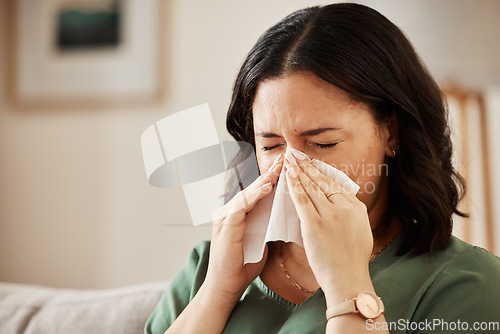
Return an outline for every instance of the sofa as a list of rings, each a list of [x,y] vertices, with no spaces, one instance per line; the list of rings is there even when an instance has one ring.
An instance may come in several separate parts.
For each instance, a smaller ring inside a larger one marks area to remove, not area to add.
[[[10,283],[0,283],[0,334],[43,334],[47,333],[84,334],[102,334],[111,333],[132,334],[143,333],[144,324],[157,303],[168,282],[154,282],[114,289],[96,290],[84,290],[51,288],[40,286]]]

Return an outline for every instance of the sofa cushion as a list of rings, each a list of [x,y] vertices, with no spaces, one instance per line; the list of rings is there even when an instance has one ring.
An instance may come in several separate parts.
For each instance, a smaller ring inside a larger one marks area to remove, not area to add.
[[[79,333],[143,333],[144,324],[156,305],[168,283],[159,282],[106,290],[89,290],[59,289],[30,285],[7,283],[0,283],[0,334]]]

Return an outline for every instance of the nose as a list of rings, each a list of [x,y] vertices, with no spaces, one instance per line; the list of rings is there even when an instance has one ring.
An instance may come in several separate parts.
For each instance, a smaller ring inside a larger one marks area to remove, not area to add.
[[[306,156],[302,157],[307,159],[307,158],[311,159],[311,160],[316,158],[315,153],[306,144],[302,143],[297,143],[291,144],[293,143],[287,143],[287,148],[290,148],[300,152],[301,153],[296,153],[299,155],[299,159],[302,152],[302,154]]]
[[[311,157],[303,151],[291,148],[294,156],[299,159],[302,160],[311,160]]]

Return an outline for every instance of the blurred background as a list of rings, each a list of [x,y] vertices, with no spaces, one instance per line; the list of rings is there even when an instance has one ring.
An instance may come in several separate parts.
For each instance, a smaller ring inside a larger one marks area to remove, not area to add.
[[[147,127],[166,116],[189,107],[209,102],[220,140],[230,139],[225,130],[225,115],[230,99],[232,83],[245,56],[261,33],[286,15],[299,8],[332,1],[280,0],[129,0],[115,1],[73,0],[0,0],[0,281],[40,284],[57,287],[84,288],[107,288],[145,282],[170,280],[180,268],[193,246],[210,237],[210,226],[193,227],[181,189],[159,189],[149,185],[145,174],[139,138]],[[456,164],[469,181],[470,192],[462,206],[472,214],[471,220],[457,220],[454,233],[473,243],[500,254],[500,178],[496,172],[500,166],[500,72],[500,2],[495,0],[376,0],[359,2],[379,10],[405,32],[449,98],[451,123],[456,148]],[[88,33],[83,37],[73,32],[82,30]]]

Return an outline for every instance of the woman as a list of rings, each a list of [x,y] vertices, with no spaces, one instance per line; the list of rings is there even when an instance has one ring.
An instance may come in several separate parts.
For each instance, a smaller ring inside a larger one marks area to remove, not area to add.
[[[168,289],[146,325],[146,333],[283,333],[410,333],[462,331],[466,333],[478,333],[477,324],[500,321],[500,290],[492,285],[500,273],[499,259],[482,249],[471,246],[451,236],[453,213],[464,215],[456,209],[465,185],[451,163],[452,148],[443,100],[439,90],[401,31],[379,13],[365,6],[353,4],[334,4],[323,7],[313,7],[295,12],[264,33],[250,52],[237,77],[227,118],[227,128],[236,140],[251,143],[255,148],[261,175],[253,184],[234,197],[219,213],[220,218],[215,220],[211,244],[204,243],[196,247],[187,263]],[[301,223],[304,248],[292,243],[272,242],[267,245],[263,259],[258,263],[243,265],[242,238],[246,227],[245,216],[259,200],[270,194],[282,169],[286,169],[286,180]],[[342,170],[362,188],[354,196],[317,170],[303,154],[282,157],[288,146]],[[488,328],[490,332],[500,333],[500,328]]]

